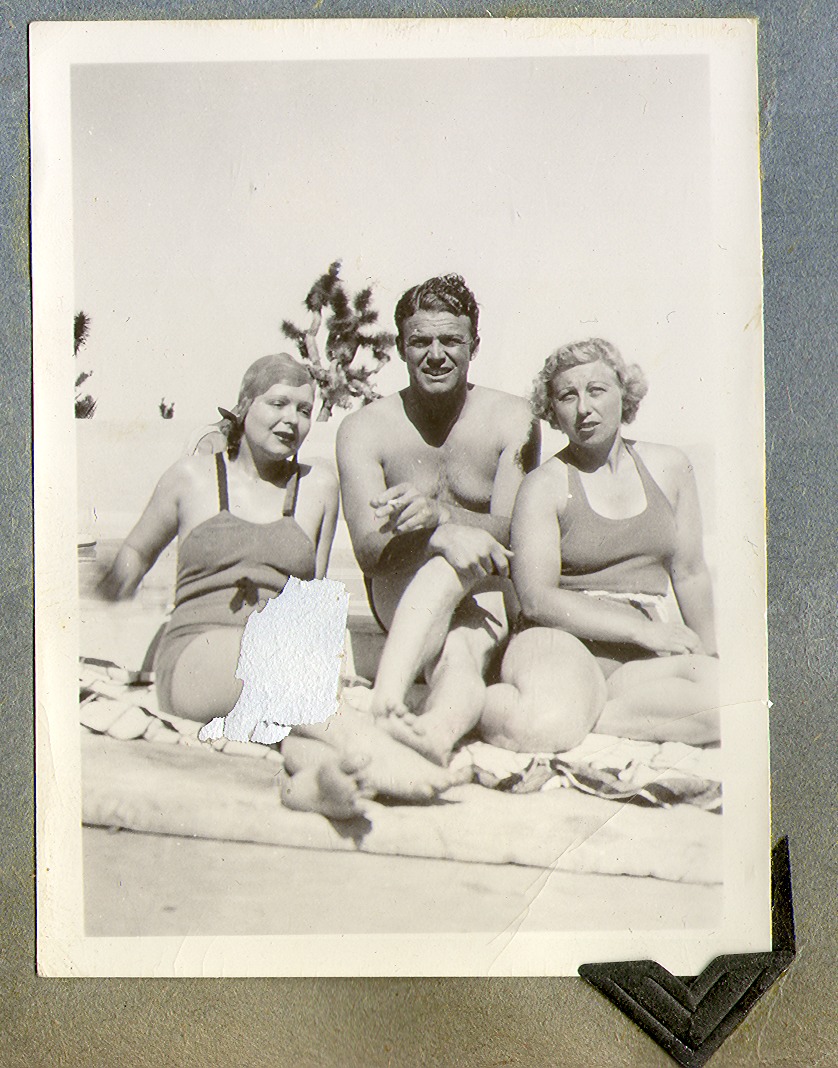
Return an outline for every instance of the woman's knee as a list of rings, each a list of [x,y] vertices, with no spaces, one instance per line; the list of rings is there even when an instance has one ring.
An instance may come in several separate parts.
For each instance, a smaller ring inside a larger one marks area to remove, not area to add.
[[[501,673],[503,681],[515,684],[525,683],[529,680],[543,684],[548,691],[556,688],[558,681],[570,676],[588,677],[592,680],[601,678],[602,674],[593,656],[577,638],[563,631],[539,627],[532,628],[514,636],[509,643],[502,662]]]
[[[599,704],[589,700],[565,702],[558,698],[549,704],[519,697],[512,707],[508,707],[502,711],[496,706],[487,708],[481,719],[480,730],[483,740],[499,747],[519,752],[564,752],[580,744],[589,733],[599,714]]]
[[[225,715],[231,711],[241,694],[242,684],[235,674],[240,650],[241,631],[230,628],[199,635],[186,647],[175,665],[171,680],[170,698],[173,714],[189,719],[205,722],[215,717]]]
[[[521,751],[565,751],[580,743],[589,733],[604,707],[607,694],[604,677],[594,658],[576,638],[563,632],[537,628],[518,635],[511,641],[502,666],[502,683],[497,696],[504,692],[506,699],[488,702],[483,727],[485,740]]]

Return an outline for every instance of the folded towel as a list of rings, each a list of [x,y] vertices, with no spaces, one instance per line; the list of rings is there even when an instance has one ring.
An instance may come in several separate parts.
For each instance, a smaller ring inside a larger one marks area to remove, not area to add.
[[[505,792],[524,793],[569,787],[610,800],[620,800],[644,806],[668,808],[681,803],[691,804],[710,812],[721,813],[722,794],[719,770],[719,749],[702,749],[680,743],[654,743],[601,735],[590,735],[580,746],[561,754],[513,753],[479,742],[464,747],[455,755],[454,766],[472,765],[477,783]]]
[[[266,760],[232,760],[204,745],[153,745],[141,740],[123,741],[82,729],[83,817],[85,824],[144,832],[310,848],[518,865],[552,870],[647,876],[669,881],[709,885],[722,882],[721,820],[692,806],[649,810],[563,789],[514,796],[474,785],[455,787],[433,804],[392,806],[370,802],[365,817],[349,821],[331,821],[321,815],[284,809],[279,800],[279,767]]]

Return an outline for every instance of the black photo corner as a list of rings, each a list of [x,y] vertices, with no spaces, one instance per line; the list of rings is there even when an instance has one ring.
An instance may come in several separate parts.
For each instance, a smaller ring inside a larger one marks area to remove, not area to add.
[[[702,1068],[793,961],[796,953],[789,842],[787,837],[780,840],[773,849],[771,867],[772,901],[772,948],[770,952],[726,955],[715,958],[699,976],[677,977],[655,962],[646,960],[582,965],[579,969],[579,975],[614,1004],[683,1068]]]

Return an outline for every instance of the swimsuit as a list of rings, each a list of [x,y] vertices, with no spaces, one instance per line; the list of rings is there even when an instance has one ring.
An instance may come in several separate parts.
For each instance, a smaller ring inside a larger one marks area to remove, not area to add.
[[[579,473],[575,467],[568,465],[568,501],[561,519],[561,587],[581,591],[597,591],[622,594],[639,593],[663,596],[669,591],[668,562],[676,547],[676,528],[673,508],[630,443],[626,442],[626,449],[633,461],[642,483],[647,505],[639,514],[625,519],[610,519],[594,511],[589,504]]]
[[[372,614],[375,621],[384,633],[388,634],[388,628],[382,620],[377,610],[374,598],[373,580],[372,576],[364,575],[363,577],[365,589],[367,594],[368,602]]]
[[[665,600],[669,591],[669,562],[676,546],[677,536],[674,512],[670,503],[631,444],[624,442],[641,480],[647,504],[638,515],[622,519],[607,518],[591,509],[578,470],[568,464],[568,501],[561,519],[561,567],[560,588],[574,590],[639,612],[649,619],[664,620],[666,611]],[[582,640],[607,671],[609,665],[657,655],[631,643],[612,643]],[[522,617],[515,628],[516,632],[540,625]]]
[[[171,705],[172,678],[178,660],[186,647],[198,635],[217,628],[233,627],[242,632],[251,613],[268,599],[280,593],[291,574],[302,580],[313,579],[315,574],[315,547],[294,518],[300,473],[298,464],[287,482],[282,518],[270,523],[255,523],[236,517],[230,513],[226,466],[222,453],[215,453],[219,500],[219,512],[192,529],[179,544],[175,608],[155,654],[154,666],[160,707],[165,713],[176,714]]]

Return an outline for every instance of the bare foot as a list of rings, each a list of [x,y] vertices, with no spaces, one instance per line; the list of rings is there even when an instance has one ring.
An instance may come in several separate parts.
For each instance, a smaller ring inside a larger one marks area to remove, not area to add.
[[[430,800],[453,786],[472,781],[472,769],[468,767],[453,772],[438,761],[432,762],[414,746],[406,744],[389,733],[389,727],[400,721],[393,717],[378,721],[381,728],[375,732],[375,736],[365,739],[367,750],[370,754],[370,761],[361,773],[361,781],[377,793],[399,800],[420,802]]]
[[[471,781],[472,771],[468,768],[452,773],[438,761],[431,762],[415,748],[404,744],[382,728],[392,717],[377,719],[346,709],[344,715],[337,716],[321,726],[301,725],[284,741],[282,749],[288,771],[292,773],[292,780],[303,771],[349,760],[360,791],[367,797],[378,795],[407,802],[426,802],[453,786]],[[320,811],[319,802],[314,807],[310,799],[313,790],[317,799],[321,798],[319,785],[306,786],[306,799],[309,808]]]
[[[454,745],[442,724],[432,721],[431,717],[420,716],[407,712],[401,715],[391,715],[379,721],[379,726],[397,741],[410,748],[436,765],[447,767],[450,761]]]
[[[374,718],[378,721],[380,726],[381,721],[391,716],[395,716],[399,717],[410,714],[408,706],[401,700],[394,698],[388,698],[373,691],[373,698],[370,706],[370,710]]]
[[[281,777],[281,795],[283,804],[292,809],[319,813],[333,819],[351,819],[364,815],[365,803],[372,795],[362,783],[361,776],[368,758],[354,759],[344,758],[340,760],[327,758],[318,765],[302,768],[293,775],[286,773]]]
[[[350,818],[364,814],[364,802],[372,798],[373,793],[364,783],[364,761],[360,766],[355,762],[345,758],[338,763],[324,763],[316,773],[324,807],[320,810],[334,818]]]

